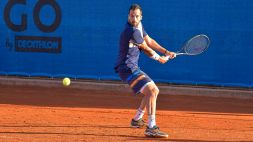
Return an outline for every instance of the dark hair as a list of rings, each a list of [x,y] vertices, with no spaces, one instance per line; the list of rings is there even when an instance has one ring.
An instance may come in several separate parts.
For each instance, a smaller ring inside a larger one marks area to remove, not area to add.
[[[142,14],[142,9],[140,5],[136,4],[132,4],[129,9],[129,11],[130,13],[130,10],[134,10],[139,9]]]

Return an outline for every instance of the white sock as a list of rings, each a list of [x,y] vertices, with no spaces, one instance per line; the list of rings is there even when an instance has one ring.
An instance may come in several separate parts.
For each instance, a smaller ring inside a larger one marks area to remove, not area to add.
[[[137,111],[136,116],[135,114],[134,120],[136,121],[142,118],[145,112],[144,110],[141,110],[140,107]]]
[[[155,115],[149,115],[148,118],[148,126],[149,128],[153,128],[156,124]]]

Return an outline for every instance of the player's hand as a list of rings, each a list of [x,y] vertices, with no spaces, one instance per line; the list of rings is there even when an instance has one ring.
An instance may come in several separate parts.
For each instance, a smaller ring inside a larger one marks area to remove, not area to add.
[[[169,59],[172,59],[176,57],[176,53],[174,52],[169,52],[168,50],[165,54],[165,56],[169,57]]]
[[[162,64],[163,64],[167,62],[168,60],[169,59],[165,56],[159,56],[161,57],[157,60]]]

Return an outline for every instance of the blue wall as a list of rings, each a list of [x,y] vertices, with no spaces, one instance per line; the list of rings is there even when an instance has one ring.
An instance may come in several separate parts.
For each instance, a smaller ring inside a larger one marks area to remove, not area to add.
[[[114,63],[118,53],[118,45],[119,35],[125,24],[127,19],[128,9],[131,3],[139,3],[143,8],[143,23],[148,34],[166,48],[175,52],[188,39],[194,35],[202,33],[207,34],[211,40],[211,44],[209,50],[203,54],[198,56],[181,56],[171,61],[164,65],[158,63],[143,55],[141,56],[140,67],[156,81],[163,82],[188,84],[200,84],[230,86],[253,87],[253,68],[251,56],[253,52],[252,44],[253,36],[253,1],[249,0],[162,0],[137,1],[115,0],[107,1],[101,0],[91,1],[81,0],[69,1],[51,0],[47,3],[44,3],[40,0],[19,0],[22,2],[11,5],[11,0],[0,0],[0,7],[1,12],[0,21],[0,74],[5,75],[16,75],[39,76],[60,77],[67,76],[77,78],[108,79],[119,79],[113,70]],[[15,29],[15,25],[21,25],[22,20],[21,15],[26,15],[26,27]],[[6,21],[10,21],[8,26]]]

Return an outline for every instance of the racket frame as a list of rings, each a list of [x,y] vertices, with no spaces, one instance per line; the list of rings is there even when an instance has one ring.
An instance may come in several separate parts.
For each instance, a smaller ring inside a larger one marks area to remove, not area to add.
[[[197,35],[188,40],[181,49],[181,50],[175,53],[176,57],[178,55],[188,55],[192,56],[193,55],[197,55],[202,53],[207,50],[210,44],[210,40],[208,36],[203,34],[198,34],[200,35]],[[190,42],[196,38],[200,37],[200,36],[205,38],[207,40],[207,44],[205,49],[203,51],[196,54],[192,54],[185,52],[185,48],[187,47],[187,44],[188,46]],[[165,57],[168,59],[171,57],[167,56]],[[184,52],[182,52],[183,50]]]

